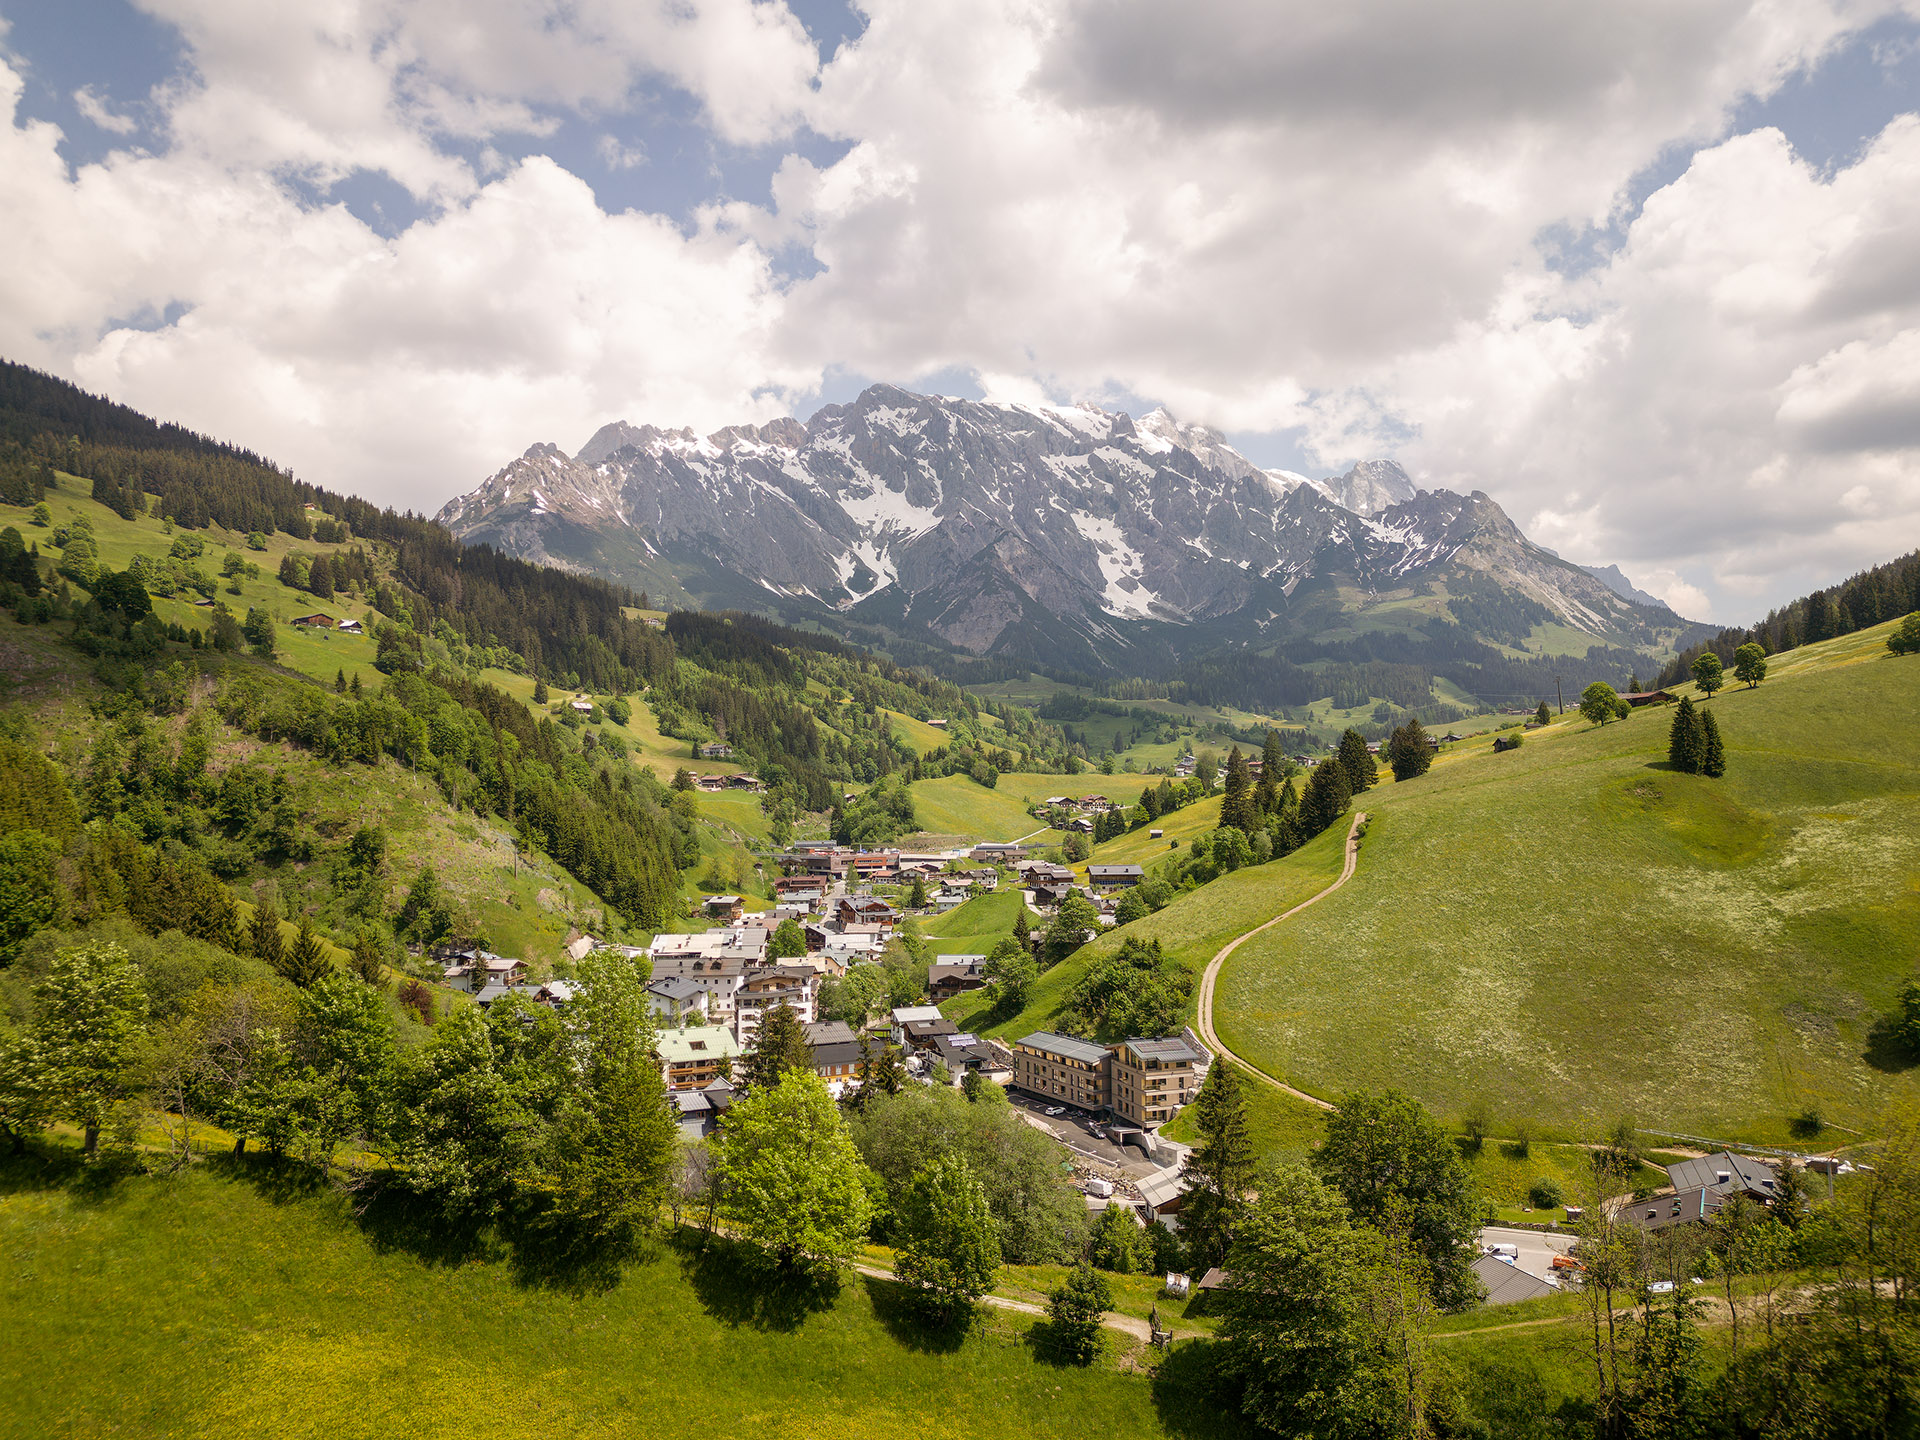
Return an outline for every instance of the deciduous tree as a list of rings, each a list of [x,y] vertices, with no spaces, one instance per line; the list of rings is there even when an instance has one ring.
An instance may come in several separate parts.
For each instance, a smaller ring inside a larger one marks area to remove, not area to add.
[[[795,919],[790,916],[781,920],[774,930],[768,943],[768,958],[772,960],[800,957],[806,955],[806,938],[803,929]]]
[[[1113,1304],[1111,1289],[1106,1279],[1084,1257],[1049,1296],[1050,1341],[1060,1357],[1081,1364],[1089,1364],[1099,1355],[1102,1343],[1103,1317]]]
[[[14,1085],[36,1097],[41,1112],[81,1128],[88,1157],[97,1154],[100,1131],[115,1108],[138,1093],[147,1001],[139,972],[123,947],[110,941],[59,950],[47,974],[34,988],[34,1014],[23,1043],[8,1067]]]
[[[1724,685],[1724,667],[1718,655],[1711,650],[1706,650],[1694,660],[1691,670],[1696,686],[1702,696],[1708,698]]]
[[[1612,686],[1602,681],[1595,681],[1587,686],[1581,695],[1580,712],[1590,723],[1602,726],[1616,719],[1624,718],[1631,707],[1620,698]]]
[[[1736,648],[1734,659],[1734,674],[1736,679],[1751,689],[1763,682],[1768,672],[1767,652],[1759,643],[1750,641]]]
[[[1471,1175],[1452,1140],[1416,1100],[1398,1091],[1356,1092],[1345,1097],[1328,1122],[1326,1139],[1314,1157],[1314,1165],[1345,1198],[1356,1219],[1379,1226],[1395,1207],[1429,1267],[1431,1292],[1442,1309],[1459,1310],[1476,1299],[1480,1287],[1470,1268],[1480,1224],[1480,1203]]]
[[[714,1141],[715,1172],[724,1193],[720,1214],[745,1238],[766,1250],[783,1268],[837,1264],[850,1258],[865,1238],[871,1210],[862,1161],[823,1082],[810,1071],[792,1071],[778,1085],[760,1088],[731,1107]]]
[[[894,1208],[894,1240],[899,1252],[897,1271],[900,1280],[916,1289],[924,1307],[945,1319],[965,1312],[991,1288],[1000,1263],[1000,1244],[985,1192],[966,1159],[951,1153],[937,1156],[917,1174]]]

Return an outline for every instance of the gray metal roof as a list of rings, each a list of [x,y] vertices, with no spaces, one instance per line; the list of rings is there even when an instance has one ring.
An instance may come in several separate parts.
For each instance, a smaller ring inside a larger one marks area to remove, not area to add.
[[[1554,1286],[1488,1253],[1476,1259],[1471,1267],[1488,1289],[1488,1305],[1501,1305],[1539,1298],[1557,1293]]]
[[[1047,1053],[1096,1065],[1107,1058],[1107,1048],[1097,1043],[1066,1036],[1052,1032],[1040,1031],[1022,1038],[1017,1044]]]
[[[1202,1057],[1183,1040],[1178,1038],[1154,1038],[1130,1037],[1124,1043],[1143,1057],[1167,1061],[1199,1061]]]
[[[1772,1168],[1758,1161],[1724,1151],[1701,1158],[1684,1160],[1666,1168],[1670,1183],[1679,1191],[1703,1187],[1719,1191],[1748,1190],[1767,1195],[1775,1192],[1778,1178]]]

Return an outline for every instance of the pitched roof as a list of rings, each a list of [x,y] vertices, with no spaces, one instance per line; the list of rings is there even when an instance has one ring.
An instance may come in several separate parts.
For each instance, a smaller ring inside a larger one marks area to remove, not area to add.
[[[1187,1186],[1186,1176],[1178,1171],[1167,1170],[1157,1172],[1141,1177],[1135,1183],[1143,1201],[1156,1210],[1185,1193]]]
[[[1492,1254],[1484,1254],[1473,1261],[1471,1268],[1487,1287],[1489,1305],[1516,1303],[1558,1293],[1553,1286]]]
[[[1772,1168],[1756,1160],[1723,1151],[1706,1157],[1683,1160],[1666,1168],[1669,1179],[1677,1191],[1703,1187],[1720,1191],[1749,1190],[1763,1195],[1775,1193],[1778,1178]]]
[[[660,1031],[656,1041],[656,1052],[664,1062],[685,1064],[706,1061],[724,1061],[740,1055],[740,1047],[731,1030],[716,1026],[698,1026]]]

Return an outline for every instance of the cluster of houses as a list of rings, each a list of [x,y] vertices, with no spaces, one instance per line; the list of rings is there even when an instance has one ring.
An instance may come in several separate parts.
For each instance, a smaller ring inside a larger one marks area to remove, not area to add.
[[[336,622],[332,617],[322,613],[311,613],[293,617],[288,623],[295,627],[333,631],[340,634],[361,635],[365,634],[362,622],[350,618]],[[212,602],[208,600],[207,605],[211,606]]]

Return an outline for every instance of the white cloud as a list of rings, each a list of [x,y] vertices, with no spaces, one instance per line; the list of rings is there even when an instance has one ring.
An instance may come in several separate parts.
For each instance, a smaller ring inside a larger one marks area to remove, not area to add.
[[[97,94],[92,86],[82,86],[73,93],[72,98],[80,114],[95,126],[112,134],[124,136],[134,133],[139,127],[139,122],[131,117],[113,113],[103,98]]]
[[[607,215],[585,183],[546,159],[528,160],[393,239],[382,238],[340,206],[305,206],[286,188],[193,158],[119,154],[69,176],[50,125],[0,126],[0,210],[15,218],[0,236],[0,353],[58,370],[97,390],[290,463],[306,477],[397,505],[431,509],[539,438],[575,446],[611,414],[672,414],[706,426],[780,413],[764,388],[806,389],[817,373],[768,364],[768,330],[779,304],[766,259],[756,248],[640,213]],[[107,328],[104,317],[160,310],[184,305],[180,319],[155,329]],[[19,77],[0,65],[0,105],[18,100]]]
[[[50,127],[15,121],[1,136],[0,348],[284,459],[318,482],[430,507],[537,438],[573,444],[609,417],[703,426],[768,417],[833,369],[901,381],[970,369],[997,395],[1150,396],[1186,418],[1234,431],[1302,429],[1330,470],[1366,453],[1398,453],[1425,483],[1486,488],[1546,543],[1651,577],[1641,583],[1728,619],[1920,539],[1920,130],[1904,120],[1830,174],[1804,164],[1775,132],[1726,136],[1727,119],[1892,8],[1893,0],[1628,0],[1590,13],[1504,0],[1467,11],[1408,0],[1334,6],[1222,0],[866,0],[867,30],[826,64],[778,0],[136,0],[183,33],[191,70],[151,97],[167,143],[69,171]],[[569,120],[601,136],[588,164],[653,176],[644,126],[664,87],[689,97],[719,146],[777,146],[806,128],[848,143],[836,162],[779,157],[766,200],[719,199],[689,226],[600,208],[587,184],[550,161],[505,158]],[[311,194],[364,169],[389,174],[424,204],[425,218],[390,240]],[[1597,268],[1569,276],[1550,269],[1541,237],[1615,225],[1625,239]],[[1682,176],[1627,214],[1630,181],[1675,147],[1697,152]],[[767,258],[792,249],[813,259],[783,286]],[[0,109],[13,113],[19,77],[0,67]],[[150,330],[125,324],[172,308],[181,318]]]

